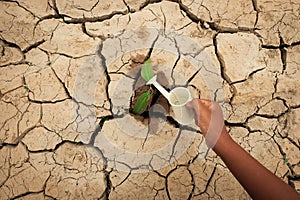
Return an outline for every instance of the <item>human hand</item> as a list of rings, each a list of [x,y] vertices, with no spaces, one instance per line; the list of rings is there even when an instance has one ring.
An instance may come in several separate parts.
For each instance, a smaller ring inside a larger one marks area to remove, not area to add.
[[[192,101],[187,104],[187,106],[193,109],[195,113],[195,120],[197,125],[199,126],[202,133],[206,140],[207,145],[212,148],[214,147],[218,140],[221,135],[228,135],[224,124],[224,120],[223,116],[222,111],[218,103],[213,101],[202,99],[193,99]]]
[[[207,145],[212,148],[223,161],[232,173],[242,185],[253,199],[295,199],[299,200],[300,194],[295,190],[276,176],[256,160],[246,151],[242,147],[235,143],[227,132],[224,123],[222,111],[218,103],[212,101],[199,99],[194,99],[186,105],[194,109],[195,113],[196,124],[200,127],[202,133],[205,137]]]

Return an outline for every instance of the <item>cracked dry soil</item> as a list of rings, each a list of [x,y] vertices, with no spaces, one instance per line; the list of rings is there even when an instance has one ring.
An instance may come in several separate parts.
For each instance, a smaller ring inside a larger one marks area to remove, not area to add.
[[[166,76],[158,80],[168,89],[180,84],[189,87],[195,97],[207,98],[221,102],[225,116],[225,123],[232,137],[261,163],[299,192],[300,188],[300,33],[300,4],[298,0],[229,0],[225,1],[207,0],[122,0],[108,1],[92,0],[88,1],[66,0],[0,0],[0,7],[0,199],[251,199],[231,174],[223,163],[214,153],[203,148],[204,141],[196,126],[179,126],[167,109],[158,117],[153,117],[149,123],[142,123],[128,112],[132,92],[145,83],[139,77],[140,66],[146,58],[150,58],[155,69]],[[156,125],[154,132],[148,131],[151,121]]]

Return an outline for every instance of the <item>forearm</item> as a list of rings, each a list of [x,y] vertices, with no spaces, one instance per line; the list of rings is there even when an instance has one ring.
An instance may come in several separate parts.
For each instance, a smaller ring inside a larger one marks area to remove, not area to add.
[[[273,174],[263,166],[235,142],[231,138],[229,134],[228,134],[224,125],[224,121],[221,108],[218,103],[208,100],[202,99],[195,99],[187,105],[195,110],[196,118],[196,123],[200,128],[206,140],[207,145],[212,148],[221,158],[232,173],[253,199],[279,199],[300,200],[300,195],[291,187]],[[221,131],[221,135],[217,133]],[[223,130],[219,130],[223,128]]]
[[[222,134],[219,139],[219,140],[213,149],[221,158],[232,173],[253,199],[295,199],[300,200],[300,195],[296,191],[273,174],[262,165],[236,143],[232,140],[228,134]]]

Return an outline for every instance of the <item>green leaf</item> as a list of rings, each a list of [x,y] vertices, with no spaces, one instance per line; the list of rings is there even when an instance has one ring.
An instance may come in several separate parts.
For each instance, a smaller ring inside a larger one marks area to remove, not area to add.
[[[102,117],[99,123],[99,127],[102,128],[105,122],[109,120],[113,119],[113,116],[105,116],[103,117]]]
[[[146,110],[148,105],[148,101],[149,101],[151,97],[151,93],[152,92],[148,91],[143,93],[137,98],[137,100],[134,107],[133,113],[136,114],[140,115],[141,114]]]
[[[144,80],[148,82],[154,75],[154,73],[150,63],[150,60],[149,59],[145,61],[141,70],[141,75]]]
[[[23,86],[26,91],[29,91],[29,87],[26,85]]]
[[[285,156],[283,156],[283,158],[284,164],[288,164],[288,158]]]

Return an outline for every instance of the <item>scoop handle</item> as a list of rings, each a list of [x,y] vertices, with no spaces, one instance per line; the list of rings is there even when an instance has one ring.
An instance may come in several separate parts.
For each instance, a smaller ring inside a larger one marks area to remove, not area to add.
[[[166,89],[162,87],[158,82],[154,82],[153,84],[161,93],[169,102],[170,100],[170,96],[169,92],[165,90]]]
[[[152,84],[156,87],[165,98],[169,101],[170,101],[170,95],[168,91],[159,84],[156,80],[157,76],[156,75],[150,79],[147,83],[147,85]]]

